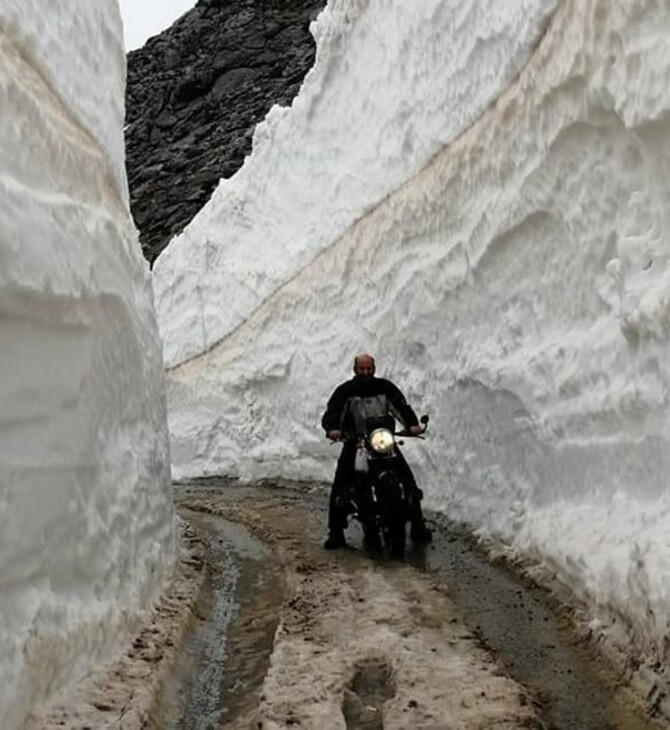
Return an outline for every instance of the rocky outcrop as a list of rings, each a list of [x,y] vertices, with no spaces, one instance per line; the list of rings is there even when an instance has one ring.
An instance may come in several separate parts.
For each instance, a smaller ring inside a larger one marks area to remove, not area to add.
[[[274,104],[290,105],[314,59],[315,45],[308,26],[325,4],[325,0],[200,0],[194,9],[181,17],[169,30],[149,40],[143,48],[128,54],[128,68],[126,133],[127,167],[131,196],[131,207],[146,258],[152,262],[173,236],[180,232],[206,203],[219,180],[235,174],[250,151],[253,129]]]

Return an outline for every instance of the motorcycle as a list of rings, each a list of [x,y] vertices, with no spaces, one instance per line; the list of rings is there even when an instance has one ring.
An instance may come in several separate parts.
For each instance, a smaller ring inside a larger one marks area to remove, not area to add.
[[[393,557],[400,557],[404,554],[406,539],[406,526],[412,512],[412,499],[418,499],[420,494],[409,494],[402,480],[403,471],[397,446],[403,444],[402,438],[423,438],[428,426],[429,416],[423,415],[420,420],[422,427],[421,433],[417,435],[404,431],[395,433],[387,428],[375,428],[366,433],[358,440],[355,462],[356,479],[349,491],[350,514],[361,523],[367,545],[372,548],[381,548],[380,533],[385,547]]]

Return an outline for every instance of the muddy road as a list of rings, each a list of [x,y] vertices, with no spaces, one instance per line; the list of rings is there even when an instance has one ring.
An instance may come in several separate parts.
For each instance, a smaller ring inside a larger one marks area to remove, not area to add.
[[[63,694],[33,716],[28,728],[121,728],[125,730],[213,730],[219,728],[270,730],[299,727],[317,730],[540,728],[590,730],[659,728],[668,726],[649,717],[642,702],[629,693],[611,670],[576,636],[567,617],[551,609],[545,594],[502,565],[491,564],[466,535],[434,517],[435,543],[419,550],[410,547],[404,561],[394,561],[365,551],[358,526],[349,527],[347,549],[327,553],[322,547],[326,517],[326,491],[317,485],[268,484],[245,487],[215,479],[176,486],[175,497],[180,520],[181,550],[174,578],[149,622],[139,632],[129,651],[116,663]]]
[[[364,551],[360,529],[349,528],[349,548],[331,553],[322,550],[326,504],[323,489],[291,486],[239,487],[214,481],[179,486],[176,498],[181,516],[206,534],[210,545],[221,547],[244,579],[226,593],[237,607],[215,644],[228,647],[216,693],[210,685],[195,691],[193,702],[182,690],[181,707],[172,706],[172,728],[289,728],[571,728],[588,729],[661,727],[646,716],[643,708],[576,637],[564,617],[554,615],[543,594],[504,567],[490,564],[465,535],[434,519],[436,542],[423,549],[409,549],[405,562]],[[190,676],[208,677],[209,658],[201,656],[199,666],[191,661]],[[204,712],[198,693],[218,705],[218,712]],[[178,695],[172,685],[159,705]]]

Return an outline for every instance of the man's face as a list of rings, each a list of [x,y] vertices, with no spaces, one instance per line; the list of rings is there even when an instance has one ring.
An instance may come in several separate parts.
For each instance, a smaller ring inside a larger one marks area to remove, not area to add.
[[[357,359],[354,368],[354,372],[356,377],[362,380],[368,380],[372,378],[375,371],[375,367],[373,359],[370,357],[364,356]]]

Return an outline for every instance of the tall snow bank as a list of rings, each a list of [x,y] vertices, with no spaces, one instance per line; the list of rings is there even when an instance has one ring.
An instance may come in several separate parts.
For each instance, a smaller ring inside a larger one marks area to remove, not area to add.
[[[0,6],[0,31],[15,43],[21,55],[57,96],[66,101],[71,116],[96,139],[100,141],[109,168],[116,178],[118,193],[125,201],[128,196],[126,183],[123,126],[124,121],[125,55],[117,53],[120,18],[117,3],[112,0],[90,2],[86,0],[49,0],[49,7],[45,12],[43,0],[4,0]]]
[[[167,366],[172,366],[211,348],[346,230],[353,222],[426,164],[442,145],[456,138],[493,102],[527,60],[558,0],[518,0],[512,4],[494,0],[424,0],[419,3],[402,0],[332,0],[311,28],[317,43],[316,62],[291,108],[274,107],[255,133],[252,153],[235,177],[221,182],[210,202],[183,233],[159,257],[154,268],[156,300]]]
[[[168,391],[174,460],[179,475],[224,471],[248,478],[275,474],[296,478],[330,478],[336,451],[324,443],[317,419],[333,386],[349,372],[352,354],[366,348],[377,355],[381,373],[398,381],[418,409],[432,413],[432,437],[424,444],[407,446],[431,505],[544,562],[587,599],[601,621],[627,626],[639,652],[666,661],[666,638],[670,630],[670,417],[670,299],[670,56],[666,36],[670,13],[667,4],[648,1],[581,0],[562,4],[530,62],[498,102],[433,161],[317,256],[210,352],[170,371]],[[286,221],[301,213],[300,205],[283,210]],[[435,78],[449,77],[450,67],[436,67]],[[388,87],[383,93],[402,97],[405,88]],[[266,247],[242,252],[263,258]],[[232,288],[230,308],[238,306]]]
[[[0,7],[0,238],[0,676],[0,727],[21,728],[31,707],[117,652],[159,590],[173,556],[172,511],[162,363],[148,272],[128,210],[122,151],[123,85],[124,60],[119,12],[112,0],[61,1],[5,0]]]

